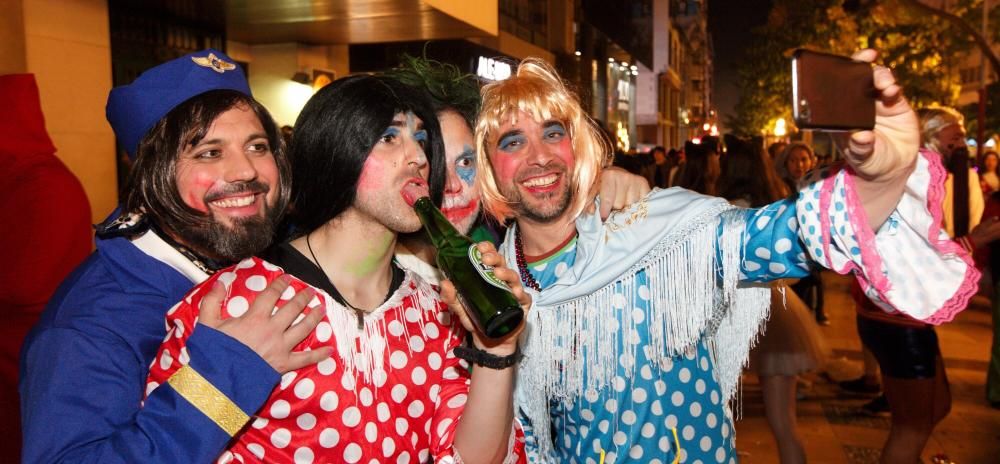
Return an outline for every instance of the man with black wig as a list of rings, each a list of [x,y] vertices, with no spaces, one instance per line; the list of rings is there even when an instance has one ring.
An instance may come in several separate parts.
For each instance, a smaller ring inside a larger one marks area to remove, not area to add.
[[[207,50],[184,56],[148,70],[129,85],[111,90],[106,111],[119,143],[134,162],[121,206],[97,229],[96,251],[62,283],[22,349],[20,386],[24,435],[23,462],[177,463],[213,461],[266,398],[283,373],[328,357],[329,348],[299,353],[291,348],[319,323],[318,314],[289,327],[313,294],[300,292],[272,316],[270,310],[289,284],[283,280],[270,286],[249,308],[255,316],[230,325],[203,319],[183,350],[159,361],[159,367],[176,363],[185,367],[161,385],[146,389],[143,381],[167,331],[162,319],[193,285],[208,279],[216,270],[262,250],[270,243],[276,223],[288,203],[290,169],[277,127],[266,110],[253,99],[242,71],[222,52]],[[172,334],[193,328],[172,326]]]
[[[444,145],[436,116],[423,92],[381,75],[355,75],[335,81],[312,97],[299,116],[292,150],[296,238],[220,272],[199,286],[167,318],[169,332],[149,373],[150,390],[174,377],[185,368],[172,360],[202,328],[195,321],[220,322],[224,326],[252,316],[246,307],[269,282],[288,280],[292,289],[317,292],[308,309],[309,315],[320,314],[323,320],[295,349],[315,351],[333,346],[335,353],[317,364],[286,373],[252,423],[237,434],[219,459],[224,462],[429,462],[516,462],[523,459],[523,435],[513,420],[514,365],[519,358],[516,332],[501,340],[486,340],[477,335],[461,308],[450,314],[437,288],[396,264],[394,256],[398,234],[419,231],[421,224],[411,205],[418,197],[429,196],[440,203],[444,181]],[[478,245],[484,262],[528,304],[518,279],[489,244]],[[471,373],[464,358],[480,366]],[[472,332],[470,345],[463,346],[467,332]]]

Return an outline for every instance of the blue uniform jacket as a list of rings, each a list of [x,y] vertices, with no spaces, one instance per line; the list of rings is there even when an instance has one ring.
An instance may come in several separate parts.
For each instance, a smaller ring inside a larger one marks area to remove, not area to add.
[[[180,394],[186,387],[172,380],[156,388],[142,404],[148,368],[166,334],[165,313],[178,302],[194,284],[176,270],[142,252],[123,237],[97,241],[97,250],[64,281],[49,303],[41,319],[27,338],[21,352],[20,388],[24,437],[23,461],[27,463],[208,463],[218,457],[231,437],[217,419],[217,412],[201,410]],[[213,385],[231,403],[250,416],[263,405],[281,376],[247,346],[207,326],[197,326],[186,346],[195,378]],[[193,391],[205,391],[203,382]]]

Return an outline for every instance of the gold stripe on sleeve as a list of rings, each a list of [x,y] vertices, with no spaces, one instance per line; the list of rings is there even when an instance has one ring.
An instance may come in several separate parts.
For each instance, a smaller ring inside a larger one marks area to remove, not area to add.
[[[224,394],[188,365],[185,365],[170,377],[168,381],[172,388],[231,436],[235,436],[249,420],[249,416],[245,413]]]

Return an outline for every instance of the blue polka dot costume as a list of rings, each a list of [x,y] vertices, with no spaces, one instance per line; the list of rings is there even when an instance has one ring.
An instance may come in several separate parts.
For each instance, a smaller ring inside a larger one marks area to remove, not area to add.
[[[627,462],[671,463],[675,461],[691,463],[735,463],[736,459],[732,418],[727,414],[707,343],[703,340],[680,355],[664,359],[646,350],[637,350],[634,361],[624,354],[619,361],[620,372],[606,388],[588,390],[571,402],[552,400],[549,406],[554,431],[552,456],[544,460],[538,454],[535,430],[527,417],[520,416],[525,428],[531,461],[598,463],[603,449],[606,463]],[[807,274],[807,266],[796,234],[798,226],[793,202],[785,201],[757,210],[746,210],[746,252],[741,268],[743,280],[766,280],[784,277],[797,277]],[[554,283],[573,263],[576,257],[576,239],[550,256],[528,264],[529,271],[543,289]],[[619,312],[622,318],[631,318],[634,328],[622,345],[649,346],[649,332],[645,326],[649,312],[648,277],[642,270],[637,276],[639,298],[633,310]],[[639,373],[630,377],[624,372],[626,368]],[[629,353],[628,347],[622,346],[620,352]]]

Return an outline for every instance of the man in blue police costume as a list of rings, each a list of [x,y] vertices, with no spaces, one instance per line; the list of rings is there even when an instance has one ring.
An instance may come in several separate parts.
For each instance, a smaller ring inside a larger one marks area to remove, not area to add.
[[[193,287],[218,269],[258,252],[270,244],[289,197],[289,166],[278,129],[266,110],[252,98],[244,73],[220,51],[208,50],[175,59],[147,71],[131,84],[111,90],[106,112],[119,143],[134,162],[122,202],[106,222],[97,226],[96,251],[62,283],[22,348],[21,380],[24,462],[208,462],[216,458],[231,438],[267,398],[283,373],[327,358],[329,349],[300,353],[290,351],[319,321],[320,312],[288,327],[313,294],[302,291],[273,316],[270,310],[289,283],[280,280],[264,291],[251,305],[258,317],[240,319],[217,330],[204,325],[193,333],[179,358],[193,368],[154,389],[143,404],[146,373],[166,333],[163,316]]]

